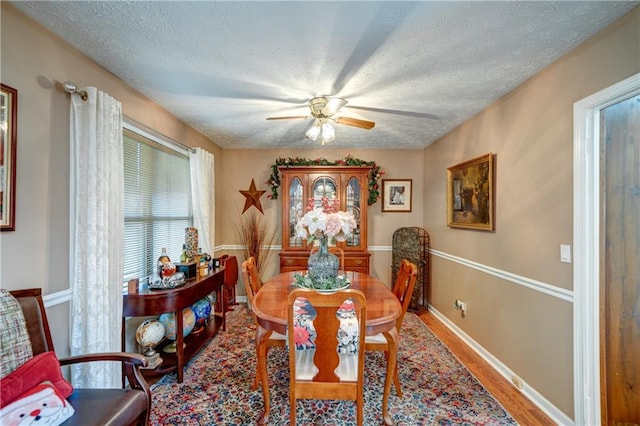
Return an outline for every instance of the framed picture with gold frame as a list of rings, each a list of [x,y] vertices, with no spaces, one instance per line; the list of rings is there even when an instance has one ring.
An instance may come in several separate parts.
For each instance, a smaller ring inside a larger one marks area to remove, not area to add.
[[[412,179],[382,179],[382,199],[383,203],[382,208],[382,212],[412,212]]]
[[[494,156],[492,152],[447,168],[447,226],[454,228],[462,228],[489,231],[494,231],[495,227],[494,212],[495,205],[494,192]]]
[[[17,129],[17,90],[3,84],[1,84],[0,97],[0,231],[15,231],[15,206],[16,184],[16,147],[17,139],[16,135]]]

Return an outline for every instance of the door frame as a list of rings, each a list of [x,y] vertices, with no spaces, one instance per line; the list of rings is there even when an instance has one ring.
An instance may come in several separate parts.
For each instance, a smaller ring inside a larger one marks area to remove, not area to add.
[[[574,104],[573,181],[574,192],[573,199],[573,235],[574,255],[573,278],[574,300],[573,318],[574,348],[574,424],[601,424],[600,343],[600,257],[600,110],[633,96],[640,95],[640,72],[622,81],[579,101]]]

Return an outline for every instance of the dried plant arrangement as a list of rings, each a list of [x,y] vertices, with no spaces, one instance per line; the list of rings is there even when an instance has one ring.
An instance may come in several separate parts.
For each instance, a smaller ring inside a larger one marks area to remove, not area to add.
[[[271,247],[275,241],[276,235],[275,229],[269,229],[262,215],[258,215],[255,211],[250,211],[248,214],[240,216],[240,224],[236,228],[236,233],[243,243],[244,247],[243,252],[244,258],[247,259],[253,255],[260,275],[262,275],[264,267],[267,265],[272,253]]]

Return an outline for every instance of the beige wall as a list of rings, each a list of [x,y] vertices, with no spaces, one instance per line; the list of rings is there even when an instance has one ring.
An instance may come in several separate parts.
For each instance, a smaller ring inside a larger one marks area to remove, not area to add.
[[[560,262],[560,244],[572,244],[573,232],[573,103],[640,71],[640,11],[637,7],[633,12],[543,71],[472,119],[424,150],[424,183],[425,197],[424,226],[431,234],[434,250],[464,259],[463,263],[434,255],[431,303],[466,333],[567,415],[573,418],[573,303],[544,293],[545,285],[570,295],[573,287],[572,265]],[[496,195],[495,232],[482,232],[447,228],[446,223],[446,168],[488,152],[494,153],[496,162]],[[533,281],[534,289],[465,265],[464,261],[470,261]],[[464,318],[452,306],[456,298],[467,302],[468,312]]]
[[[0,233],[0,281],[3,288],[12,289],[42,287],[45,295],[69,288],[68,254],[69,248],[69,99],[59,86],[60,82],[71,80],[82,86],[94,86],[121,101],[125,115],[183,144],[202,147],[213,153],[221,163],[221,149],[150,101],[124,84],[119,79],[37,24],[6,2],[1,2],[1,78],[3,83],[18,90],[18,99],[16,219],[16,231]],[[54,335],[58,350],[64,355],[67,346],[67,326],[55,328]],[[69,315],[56,307],[54,316],[63,320]],[[69,321],[56,321],[51,323],[66,324]],[[215,182],[221,182],[219,171]],[[221,227],[221,218],[216,220]]]

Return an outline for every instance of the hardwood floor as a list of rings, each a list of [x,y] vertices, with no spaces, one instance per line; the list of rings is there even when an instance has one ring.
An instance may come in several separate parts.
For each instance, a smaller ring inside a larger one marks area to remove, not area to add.
[[[503,406],[515,419],[519,424],[528,426],[545,425],[554,425],[554,422],[528,399],[512,384],[496,371],[457,336],[430,312],[426,311],[418,315],[429,328],[451,351],[469,370],[482,384]]]

